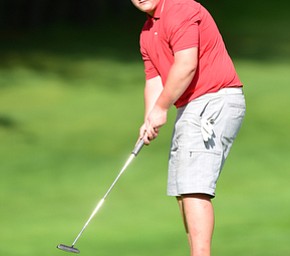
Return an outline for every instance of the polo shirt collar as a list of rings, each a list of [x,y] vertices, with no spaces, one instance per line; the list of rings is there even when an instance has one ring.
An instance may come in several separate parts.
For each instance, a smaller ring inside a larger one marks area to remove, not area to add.
[[[159,19],[163,10],[164,6],[166,0],[160,0],[160,2],[158,4],[153,16],[154,19]]]

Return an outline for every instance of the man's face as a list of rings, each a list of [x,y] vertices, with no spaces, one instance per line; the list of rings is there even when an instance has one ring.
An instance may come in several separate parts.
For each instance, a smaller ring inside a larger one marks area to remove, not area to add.
[[[153,15],[155,10],[157,6],[160,1],[161,0],[131,0],[134,5],[140,10],[149,14],[149,15]]]

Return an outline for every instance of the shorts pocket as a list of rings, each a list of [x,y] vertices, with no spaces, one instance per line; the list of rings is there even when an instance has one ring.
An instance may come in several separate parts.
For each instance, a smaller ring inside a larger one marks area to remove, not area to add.
[[[188,149],[190,150],[182,150],[179,155],[179,167],[177,173],[177,182],[179,185],[179,191],[190,193],[194,193],[201,192],[205,193],[206,190],[211,191],[215,191],[217,181],[220,174],[222,163],[222,152],[212,150],[210,151],[198,151]],[[202,189],[204,191],[198,191]]]

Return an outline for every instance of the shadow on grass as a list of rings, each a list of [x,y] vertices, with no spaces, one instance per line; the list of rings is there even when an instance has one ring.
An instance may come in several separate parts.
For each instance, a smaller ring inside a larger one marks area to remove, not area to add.
[[[10,129],[14,129],[18,126],[17,122],[10,117],[6,115],[0,115],[0,126],[1,128]]]
[[[21,136],[21,137],[25,143],[30,144],[35,143],[36,139],[36,135],[25,129],[23,125],[17,120],[13,117],[8,114],[0,114],[0,133],[2,129],[2,131],[6,131],[10,134],[12,134],[17,136]]]

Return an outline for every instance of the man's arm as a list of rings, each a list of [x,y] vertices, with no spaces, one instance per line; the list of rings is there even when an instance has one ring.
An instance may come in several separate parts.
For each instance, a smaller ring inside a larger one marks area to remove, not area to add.
[[[149,114],[152,110],[155,104],[163,89],[162,81],[160,76],[157,76],[151,79],[147,80],[146,81],[144,91],[144,101],[145,107],[144,120],[144,124],[141,126],[140,131],[140,140],[145,134],[146,130],[145,123],[147,118]]]
[[[169,109],[178,99],[185,91],[188,87],[192,80],[195,74],[198,63],[198,48],[194,47],[176,52],[174,58],[174,62],[170,69],[166,83],[163,89],[160,94],[156,100],[152,109],[148,108],[151,113],[147,113],[145,123],[145,129],[147,136],[145,136],[144,141],[147,145],[152,140],[158,135],[158,129],[166,123],[167,119],[167,113]]]
[[[144,121],[146,120],[149,114],[153,108],[163,89],[162,81],[160,76],[158,76],[146,81],[145,86],[144,92],[144,96],[145,110]]]

